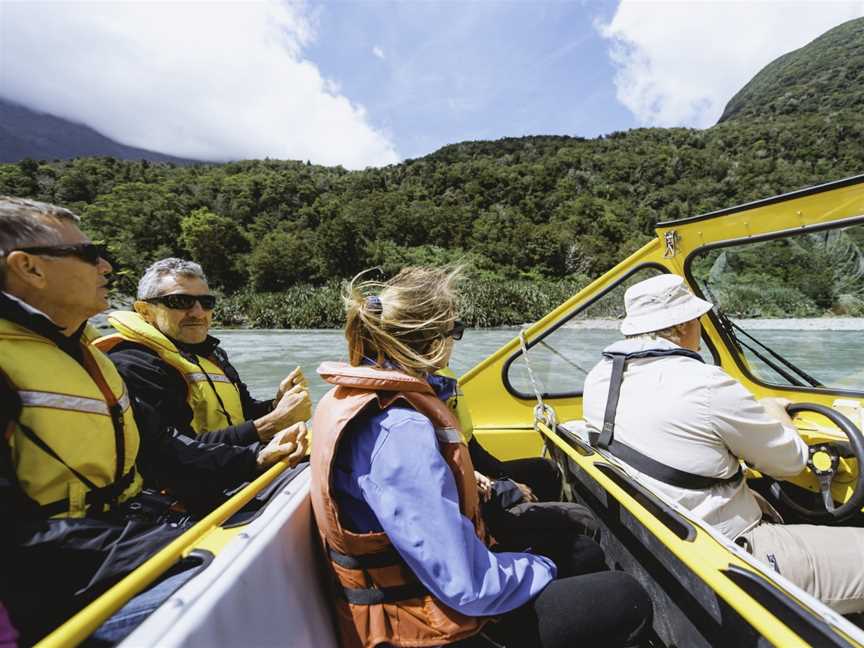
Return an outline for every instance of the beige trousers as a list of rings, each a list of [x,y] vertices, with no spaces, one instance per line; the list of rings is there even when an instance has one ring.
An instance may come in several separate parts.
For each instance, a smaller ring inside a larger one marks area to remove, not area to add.
[[[833,609],[843,614],[864,611],[864,528],[805,525],[786,525],[763,522],[740,537],[747,539],[752,555]]]

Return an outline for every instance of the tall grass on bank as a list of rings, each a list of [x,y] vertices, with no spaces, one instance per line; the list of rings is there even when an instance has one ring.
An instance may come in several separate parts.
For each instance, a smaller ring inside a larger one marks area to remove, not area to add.
[[[236,293],[222,299],[217,307],[214,319],[220,326],[256,328],[340,328],[344,323],[344,314],[340,296],[341,284],[335,282],[324,286],[295,286],[284,292],[272,293],[256,293],[249,290]],[[461,283],[460,317],[469,327],[494,327],[516,325],[536,320],[566,300],[582,287],[583,282],[568,280],[497,280],[471,277]]]
[[[340,328],[344,322],[344,317],[340,294],[341,286],[337,282],[322,286],[298,285],[279,293],[257,293],[247,289],[224,298],[220,301],[214,314],[214,321],[220,326],[269,329],[274,328],[300,329],[313,328]]]

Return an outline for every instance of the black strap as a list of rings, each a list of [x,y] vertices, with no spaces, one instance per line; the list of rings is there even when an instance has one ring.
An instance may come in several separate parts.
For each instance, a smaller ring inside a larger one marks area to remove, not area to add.
[[[28,426],[18,420],[17,425],[28,439],[43,451],[60,463],[87,487],[88,491],[85,496],[85,501],[88,507],[96,507],[100,512],[105,505],[111,505],[128,487],[132,483],[135,473],[135,467],[110,484],[101,487],[97,486],[88,478],[70,465],[52,448]],[[40,511],[49,517],[65,512],[69,510],[69,498],[62,499],[40,506]]]
[[[642,473],[670,485],[685,489],[698,490],[708,489],[716,485],[737,482],[742,476],[741,468],[731,477],[723,478],[699,475],[678,469],[659,462],[618,441],[613,441],[605,450]]]
[[[190,352],[180,350],[181,355],[198,366],[205,377],[216,398],[220,408],[220,410],[226,418],[229,426],[233,424],[232,418],[228,412],[209,374],[203,366],[198,358],[198,356]]]
[[[88,509],[92,509],[96,513],[101,513],[106,505],[112,505],[132,482],[135,475],[134,467],[124,475],[119,480],[105,486],[91,489],[85,494],[85,502]],[[39,506],[39,511],[48,518],[59,514],[69,512],[70,504],[68,497],[47,504]]]
[[[89,479],[67,463],[42,439],[28,426],[19,421],[16,423],[27,438],[38,447],[65,467],[80,481],[91,490],[95,490],[99,488]]]
[[[396,586],[386,587],[371,586],[366,588],[347,588],[337,582],[337,586],[343,593],[344,597],[348,603],[356,605],[376,605],[386,603],[396,603],[401,601],[423,597],[430,592],[418,581]],[[381,568],[399,565],[405,565],[404,561],[393,546],[381,552],[359,555],[348,555],[337,551],[328,546],[327,551],[332,562],[346,569],[363,570]],[[369,583],[369,577],[367,573],[366,578]]]
[[[348,603],[356,605],[375,605],[387,603],[395,603],[411,599],[421,598],[429,593],[420,582],[397,586],[381,588],[374,587],[368,588],[342,588],[344,596]]]
[[[700,355],[687,349],[670,349],[668,350],[648,350],[628,354],[604,352],[604,356],[612,360],[612,370],[602,431],[598,434],[591,434],[589,438],[592,444],[607,451],[640,472],[665,483],[685,489],[702,490],[717,485],[737,482],[742,476],[741,465],[733,476],[726,478],[700,475],[674,468],[656,460],[614,439],[614,428],[624,371],[628,362],[633,359],[642,358],[656,358],[674,356],[682,356],[704,362]]]
[[[623,374],[627,361],[627,356],[623,354],[615,354],[612,358],[612,371],[610,379],[610,384],[604,416],[603,427],[596,444],[603,449],[608,448],[614,438],[614,428],[620,394],[620,389],[623,379]]]
[[[396,550],[392,547],[382,552],[353,556],[341,553],[333,549],[328,547],[328,552],[331,560],[338,565],[344,568],[360,570],[367,569],[372,569],[405,564],[403,560]]]
[[[237,370],[231,363],[226,352],[221,347],[217,346],[213,350],[211,360],[213,360],[219,365],[223,372],[230,381],[236,385],[239,385],[242,381]]]
[[[123,416],[123,410],[120,403],[116,402],[109,405],[109,411],[115,436],[115,446],[116,450],[115,457],[115,481],[121,480],[122,476],[123,466],[125,462],[125,439],[124,430],[125,424]]]

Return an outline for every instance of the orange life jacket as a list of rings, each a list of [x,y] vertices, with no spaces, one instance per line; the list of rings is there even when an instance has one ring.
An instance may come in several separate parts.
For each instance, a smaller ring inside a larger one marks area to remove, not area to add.
[[[456,480],[461,511],[473,524],[479,538],[490,544],[482,521],[473,466],[454,414],[436,395],[428,383],[398,371],[351,366],[341,363],[324,362],[318,369],[319,374],[334,387],[319,402],[312,420],[311,500],[320,536],[335,582],[335,605],[343,648],[373,648],[382,643],[405,647],[436,646],[451,643],[478,633],[489,618],[468,617],[451,609],[431,595],[401,559],[384,532],[356,533],[343,527],[331,492],[333,460],[341,437],[351,421],[374,400],[382,410],[396,403],[409,406],[430,419],[436,430],[440,451]]]

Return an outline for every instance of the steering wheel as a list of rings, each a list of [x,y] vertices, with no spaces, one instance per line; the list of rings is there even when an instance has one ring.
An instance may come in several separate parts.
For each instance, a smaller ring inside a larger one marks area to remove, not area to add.
[[[784,492],[781,482],[775,482],[771,489],[783,504],[801,516],[809,520],[818,521],[832,520],[839,521],[860,512],[864,502],[864,435],[850,419],[830,407],[812,403],[793,403],[786,408],[790,416],[806,411],[815,412],[827,418],[839,428],[849,440],[849,444],[833,442],[820,442],[809,446],[809,456],[807,465],[818,481],[825,511],[817,511],[806,507],[797,502]],[[831,493],[831,485],[841,457],[858,459],[857,477],[851,497],[840,506],[835,506]]]

